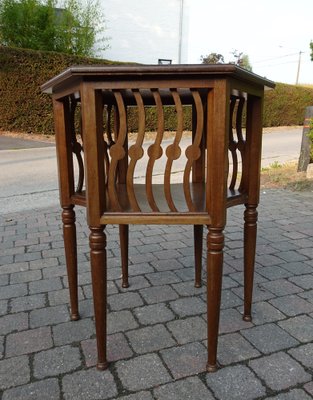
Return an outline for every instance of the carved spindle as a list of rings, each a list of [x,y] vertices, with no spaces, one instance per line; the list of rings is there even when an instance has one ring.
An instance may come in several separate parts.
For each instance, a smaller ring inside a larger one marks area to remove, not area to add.
[[[152,180],[154,164],[157,159],[161,158],[163,151],[161,145],[164,133],[164,114],[162,102],[160,94],[158,90],[152,89],[152,91],[156,105],[157,119],[157,132],[154,144],[149,147],[147,152],[149,159],[147,164],[146,179],[146,187],[147,199],[152,211],[157,212],[160,210],[156,204],[152,188]]]
[[[232,160],[232,167],[231,180],[229,186],[229,190],[234,190],[236,184],[238,169],[237,149],[237,143],[234,139],[233,130],[233,124],[234,112],[236,104],[236,98],[235,96],[231,96],[230,110],[229,135],[229,150],[231,154]]]
[[[252,321],[251,310],[253,287],[254,268],[255,260],[256,242],[257,232],[257,223],[258,213],[256,209],[257,205],[252,205],[246,204],[246,208],[244,214],[244,281],[244,312],[243,319],[246,321]]]
[[[238,143],[237,147],[239,151],[241,156],[242,166],[242,171],[246,171],[246,151],[245,153],[246,146],[246,142],[243,136],[242,131],[243,114],[245,103],[245,98],[241,97],[239,101],[238,108],[236,124],[236,130],[238,139]],[[244,188],[244,174],[242,173],[240,182],[239,187],[239,191],[242,192]]]
[[[127,191],[129,199],[130,204],[133,210],[138,212],[141,211],[134,191],[134,173],[137,161],[143,157],[144,153],[142,146],[144,138],[145,130],[145,113],[143,100],[139,90],[133,90],[133,91],[138,109],[138,132],[135,144],[129,148],[128,152],[130,159],[129,165],[128,167],[126,180],[127,184]]]
[[[203,108],[201,98],[198,91],[191,90],[193,97],[195,105],[196,121],[196,130],[193,141],[192,145],[188,146],[185,152],[187,159],[187,163],[185,167],[183,179],[184,194],[189,211],[195,211],[195,207],[192,201],[190,189],[190,180],[191,168],[195,161],[199,159],[201,155],[201,151],[200,146],[203,130]]]
[[[170,182],[171,178],[171,172],[173,161],[178,159],[181,154],[181,149],[179,145],[182,137],[183,129],[183,110],[181,100],[179,95],[176,89],[171,89],[171,91],[174,101],[177,114],[177,129],[175,137],[173,143],[167,147],[166,152],[167,159],[164,176],[164,191],[166,200],[171,211],[178,212],[173,201],[171,193],[171,186]]]
[[[95,322],[96,328],[97,348],[98,354],[97,369],[102,370],[106,369],[108,366],[106,355],[107,331],[107,275],[106,252],[106,236],[104,232],[104,226],[100,227],[90,227],[91,232],[89,237],[90,251],[90,261],[91,265],[92,281],[94,305]]]
[[[209,229],[207,237],[207,309],[208,331],[208,360],[206,368],[208,372],[215,372],[217,368],[217,347],[219,323],[220,307],[222,283],[223,257],[224,237],[222,228],[214,228],[209,226],[208,229]]]
[[[124,147],[124,145],[127,133],[127,123],[126,110],[122,96],[119,91],[114,91],[114,94],[117,104],[119,119],[119,130],[117,139],[115,144],[110,148],[110,152],[111,160],[108,179],[108,194],[110,203],[112,208],[116,211],[121,211],[121,208],[116,190],[116,184],[115,186],[116,177],[118,162],[124,158],[126,153]]]
[[[67,273],[69,285],[70,301],[70,306],[71,310],[70,314],[71,320],[77,320],[80,318],[78,310],[78,291],[77,268],[77,254],[76,231],[74,205],[69,206],[64,206],[62,214],[63,230],[65,253]]]
[[[84,166],[83,159],[82,155],[83,149],[82,145],[78,142],[76,136],[75,121],[75,117],[77,106],[77,101],[74,96],[71,97],[70,108],[70,118],[71,140],[71,145],[72,153],[74,153],[76,157],[78,165],[78,178],[77,185],[75,190],[78,194],[82,191],[84,183]]]

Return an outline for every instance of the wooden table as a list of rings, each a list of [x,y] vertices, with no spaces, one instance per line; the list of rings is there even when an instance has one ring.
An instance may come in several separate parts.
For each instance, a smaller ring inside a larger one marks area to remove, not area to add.
[[[107,224],[119,224],[121,229],[122,260],[127,260],[128,224],[189,224],[194,226],[196,257],[200,264],[196,262],[196,287],[201,284],[202,226],[208,227],[207,242],[208,370],[215,371],[217,367],[216,359],[222,278],[224,235],[227,208],[244,203],[244,320],[250,321],[259,195],[262,130],[262,108],[264,87],[274,87],[274,83],[233,65],[172,65],[168,66],[77,66],[68,69],[42,86],[42,91],[52,94],[53,100],[60,191],[66,259],[69,281],[72,320],[78,319],[76,234],[74,205],[86,206],[88,224],[90,228],[90,255],[98,352],[98,369],[107,369],[106,346],[106,237],[104,229]],[[185,164],[180,183],[173,183],[173,167],[183,156]],[[188,145],[184,155],[181,148],[181,141],[186,125],[192,118],[192,134],[187,137]],[[176,128],[170,142],[164,140],[164,133],[167,128],[169,114]],[[154,134],[147,135],[146,124],[154,111]],[[135,174],[138,164],[145,159],[145,165],[140,167],[143,183],[136,183]],[[135,120],[134,141],[129,140],[129,122]],[[154,172],[157,165],[161,168],[161,183],[157,183]],[[123,265],[123,284],[127,287],[127,265]]]

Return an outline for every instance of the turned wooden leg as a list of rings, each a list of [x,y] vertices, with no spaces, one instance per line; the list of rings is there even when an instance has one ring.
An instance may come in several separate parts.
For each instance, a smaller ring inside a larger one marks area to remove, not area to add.
[[[71,320],[77,320],[80,318],[78,310],[78,289],[77,266],[77,252],[76,231],[75,218],[74,205],[64,206],[62,214],[63,230],[66,264],[69,287],[70,299],[70,309],[71,307],[70,316]]]
[[[128,257],[129,235],[129,226],[127,225],[119,225],[120,244],[121,252],[122,274],[122,286],[123,288],[127,288],[129,287],[128,276]]]
[[[203,225],[194,225],[194,244],[195,266],[195,287],[200,289],[201,285],[201,280],[202,260],[203,238]]]
[[[215,372],[217,369],[217,350],[219,323],[220,307],[222,283],[223,257],[224,237],[222,229],[209,227],[209,231],[207,237],[207,317],[208,339],[208,353],[207,372]]]
[[[107,276],[106,253],[106,236],[104,232],[104,226],[100,227],[90,227],[90,231],[91,231],[89,239],[90,245],[90,256],[92,279],[94,309],[96,330],[97,350],[98,354],[97,369],[102,370],[106,369],[108,366],[106,355],[107,331]]]
[[[244,214],[244,279],[244,310],[243,319],[246,321],[252,321],[251,310],[253,287],[254,270],[255,258],[256,246],[257,230],[257,218],[258,214],[256,209],[257,205],[252,205],[246,204],[246,208]]]

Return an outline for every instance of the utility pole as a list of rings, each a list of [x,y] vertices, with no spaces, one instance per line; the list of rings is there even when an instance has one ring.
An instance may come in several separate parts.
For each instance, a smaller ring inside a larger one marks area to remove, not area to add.
[[[180,8],[179,27],[179,39],[178,58],[178,63],[181,64],[182,56],[182,45],[183,27],[184,8],[184,0],[180,0]]]
[[[300,70],[301,58],[301,54],[304,52],[300,51],[299,52],[298,65],[297,72],[296,81],[296,85],[298,85],[299,77]]]

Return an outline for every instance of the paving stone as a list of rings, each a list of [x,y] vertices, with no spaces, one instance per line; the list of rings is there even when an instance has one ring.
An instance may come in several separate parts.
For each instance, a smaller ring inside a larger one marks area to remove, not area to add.
[[[309,342],[313,340],[313,319],[305,315],[301,315],[303,316],[299,316],[283,321],[278,322],[279,326],[289,333],[301,342],[306,343],[304,342]]]
[[[110,334],[118,332],[123,332],[129,330],[134,329],[138,327],[138,324],[134,318],[131,312],[126,310],[121,311],[109,313],[107,319],[108,317],[107,328],[108,334]]]
[[[16,312],[33,310],[39,308],[41,308],[45,306],[46,300],[45,294],[35,294],[37,295],[32,295],[28,296],[18,297],[11,300],[11,312],[17,313]]]
[[[174,283],[181,282],[181,279],[171,271],[161,271],[163,272],[158,272],[146,275],[147,279],[149,280],[152,285],[162,285]]]
[[[163,285],[165,286],[156,286],[145,289],[140,290],[141,295],[148,304],[152,304],[157,303],[164,302],[176,299],[179,297],[177,293],[168,285]]]
[[[20,284],[19,284],[4,286],[2,286],[0,292],[0,300],[3,299],[8,299],[27,295],[27,285],[24,283]]]
[[[30,253],[16,254],[14,257],[14,261],[17,262],[23,262],[37,260],[41,258],[41,252],[32,252]]]
[[[31,353],[43,350],[52,347],[52,339],[50,327],[44,327],[42,328],[34,329],[16,333],[8,334],[6,342],[6,353],[7,357]]]
[[[171,378],[159,357],[155,354],[147,354],[125,361],[118,361],[116,364],[116,370],[119,378],[124,388],[132,391],[136,391],[158,386],[164,383],[171,381]]]
[[[125,292],[127,293],[122,293],[114,295],[109,296],[108,299],[108,303],[110,307],[113,311],[115,311],[132,308],[137,307],[143,305],[143,301],[138,293],[130,292]]]
[[[313,273],[313,268],[305,262],[293,262],[289,263],[286,263],[281,265],[282,267],[290,272],[294,275],[310,274]]]
[[[159,400],[214,400],[213,396],[207,388],[198,377],[191,377],[186,379],[164,385],[154,390],[154,396]]]
[[[205,321],[200,317],[189,317],[189,318],[172,321],[167,324],[167,327],[171,332],[179,344],[184,344],[190,342],[199,341],[203,340],[207,338],[207,325]]]
[[[50,257],[52,258],[47,258],[36,260],[35,260],[29,262],[29,267],[31,270],[35,269],[39,269],[51,267],[58,266],[59,262],[57,258],[55,257]]]
[[[190,343],[179,347],[175,347],[161,351],[161,355],[163,359],[167,366],[170,370],[175,379],[179,379],[185,377],[198,374],[206,370],[207,354],[207,350],[201,343],[196,342],[194,343]]]
[[[281,266],[274,266],[258,268],[258,273],[270,280],[276,280],[289,277],[292,276],[292,272],[289,271],[284,268],[284,264],[279,265]]]
[[[8,285],[9,281],[9,275],[7,274],[2,274],[4,275],[0,275],[0,286],[4,286]]]
[[[4,336],[0,336],[0,358],[1,360],[4,356]]]
[[[142,264],[130,265],[129,266],[129,272],[128,270],[129,276],[131,276],[145,274],[151,273],[154,272],[154,268],[148,264],[146,263],[140,263]]]
[[[220,321],[219,332],[220,334],[225,333],[229,333],[249,328],[253,326],[254,325],[250,322],[243,321],[242,316],[237,310],[233,309],[224,309],[226,310],[221,310],[220,315]]]
[[[163,303],[158,304],[154,304],[142,307],[136,308],[133,311],[137,319],[139,320],[140,324],[147,325],[159,323],[163,323],[171,320],[175,318],[175,316],[171,310]]]
[[[187,282],[183,282],[175,284],[172,285],[172,286],[177,293],[181,296],[196,296],[202,293],[205,293],[206,291],[206,287],[203,285],[202,287],[198,288],[195,287],[193,281],[189,281]]]
[[[53,331],[53,337],[55,345],[58,346],[64,345],[90,338],[91,336],[95,334],[95,327],[93,322],[90,318],[88,319],[66,322],[52,327]]]
[[[261,302],[253,304],[252,309],[252,315],[253,323],[256,325],[265,324],[271,322],[277,321],[285,318],[285,315],[278,310],[270,304],[266,302]]]
[[[260,355],[259,351],[258,351],[246,340],[238,333],[233,333],[220,336],[218,343],[218,360],[222,365],[226,365],[231,364],[235,362],[239,362],[244,360],[254,358]]]
[[[151,286],[149,282],[144,276],[138,275],[139,276],[135,276],[129,277],[129,287],[127,288],[122,288],[120,282],[117,283],[117,285],[123,293],[124,292],[137,291],[141,289],[146,288]]]
[[[259,379],[252,373],[250,369],[243,365],[239,365],[222,368],[215,373],[206,375],[206,381],[208,386],[219,400],[243,400],[241,399],[252,400],[263,396],[266,394],[266,390]]]
[[[271,397],[267,399],[269,400],[311,400],[311,398],[304,390],[300,389],[294,389],[286,393],[281,393],[274,397]]]
[[[69,296],[69,290],[67,289],[62,289],[60,290],[52,291],[48,293],[48,297],[50,306],[54,306],[62,304],[69,304],[70,301]],[[85,297],[84,296],[81,287],[78,287],[78,299],[81,300]]]
[[[258,284],[255,284],[253,290],[253,302],[266,301],[276,296],[271,292],[265,289],[265,288]],[[233,288],[232,290],[235,294],[243,299],[244,297],[243,287],[238,287],[240,288]]]
[[[127,332],[126,335],[128,338],[130,344],[136,353],[140,354],[157,351],[165,348],[173,346],[176,344],[170,334],[163,325],[159,324],[159,325],[150,326],[139,329],[132,331]]]
[[[270,303],[281,311],[288,316],[295,316],[300,314],[312,312],[312,304],[296,295],[288,295],[290,296],[285,296],[275,299],[273,299],[269,300]]]
[[[292,282],[298,286],[304,289],[312,289],[313,287],[313,277],[310,273],[309,275],[305,275],[293,277],[289,279]]]
[[[64,265],[56,265],[58,266],[54,266],[47,268],[43,268],[42,270],[43,278],[45,279],[54,278],[52,277],[66,276],[67,273],[66,268]]]
[[[33,270],[29,271],[19,272],[11,274],[10,279],[10,283],[13,284],[23,283],[27,282],[36,281],[42,279],[42,274],[40,270]]]
[[[8,306],[8,300],[0,300],[0,316],[7,314]]]
[[[30,378],[30,371],[29,360],[27,356],[21,356],[19,357],[14,357],[0,361],[0,391],[11,387],[21,385],[29,382]]]
[[[183,268],[183,265],[175,259],[173,259],[169,262],[168,260],[160,260],[152,261],[151,264],[156,270],[160,272],[162,271],[175,270]]]
[[[177,270],[175,270],[175,274],[180,278],[180,281],[187,281],[194,280],[195,276],[195,270],[193,265],[191,268],[184,268]]]
[[[242,335],[260,351],[265,354],[295,346],[300,343],[285,331],[274,324],[266,324],[259,326],[255,327],[242,331]]]
[[[274,255],[270,254],[266,254],[259,256],[260,255],[256,255],[256,259],[255,259],[257,263],[265,267],[270,266],[275,266],[283,263],[284,261],[278,257]]]
[[[181,317],[189,316],[194,315],[205,313],[207,309],[206,303],[199,298],[197,297],[189,297],[187,298],[182,298],[170,302],[170,306],[173,311]]]
[[[99,371],[95,369],[89,369],[76,372],[64,376],[62,380],[62,384],[65,400],[102,400],[110,398],[117,395],[117,388],[112,375],[108,370],[104,371]]]
[[[0,335],[5,335],[11,332],[18,331],[20,331],[28,329],[28,317],[27,313],[19,313],[17,314],[12,314],[4,315],[4,316],[0,318]]]
[[[302,261],[307,259],[305,255],[298,253],[302,251],[301,250],[300,248],[299,252],[293,250],[287,251],[280,251],[277,255],[285,261],[288,262],[293,262]]]
[[[236,295],[230,290],[222,290],[221,301],[221,309],[234,307],[237,306],[242,305],[243,302],[241,298]],[[206,301],[206,294],[204,300]]]
[[[308,368],[313,368],[313,343],[308,343],[293,349],[289,349],[288,353],[298,360],[302,364]]]
[[[278,296],[284,296],[286,295],[298,293],[303,291],[300,287],[295,285],[288,281],[283,279],[272,281],[270,282],[262,283],[261,286]]]
[[[60,400],[60,390],[57,378],[56,380],[54,377],[53,379],[48,379],[32,383],[7,390],[3,394],[2,400],[33,400],[37,399],[44,400]]]
[[[121,397],[118,397],[122,400],[153,400],[152,396],[150,392],[144,391],[146,392],[138,392],[135,394],[130,395]]]
[[[34,355],[33,368],[35,378],[41,379],[46,377],[53,376],[66,373],[76,369],[81,366],[80,354],[79,349],[74,347],[68,346],[59,347],[38,353]]]
[[[313,396],[313,382],[310,382],[308,383],[303,386],[305,390]]]
[[[60,305],[53,307],[48,307],[31,311],[30,314],[30,327],[33,328],[41,326],[50,325],[54,325],[60,323],[65,322],[69,320],[69,313],[67,305]]]
[[[59,277],[55,277],[57,278],[43,279],[39,281],[31,282],[29,284],[29,293],[31,294],[47,292],[58,290],[63,288],[62,285],[61,281]]]
[[[264,357],[250,361],[249,365],[262,380],[273,390],[279,391],[280,390],[284,390],[302,383],[310,381],[311,377],[298,362],[294,360],[288,355],[282,352],[280,352]]]
[[[132,356],[133,352],[130,347],[125,337],[121,332],[116,334],[110,335],[107,338],[107,357],[109,362],[116,361],[122,359],[126,359]],[[97,361],[97,350],[96,339],[89,339],[81,342],[81,346],[84,354],[86,365],[88,367],[96,365]]]

